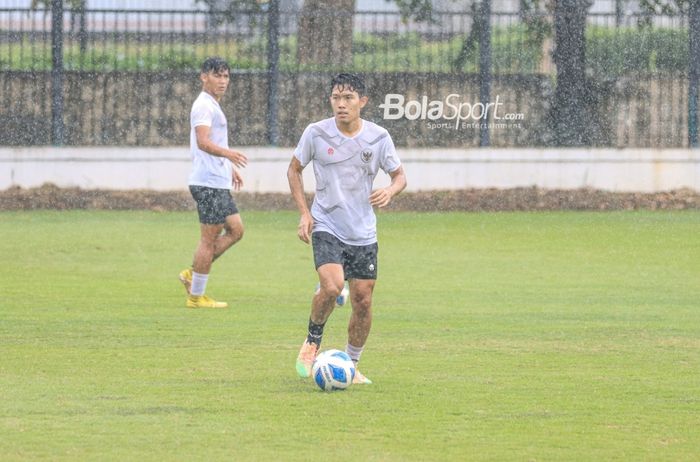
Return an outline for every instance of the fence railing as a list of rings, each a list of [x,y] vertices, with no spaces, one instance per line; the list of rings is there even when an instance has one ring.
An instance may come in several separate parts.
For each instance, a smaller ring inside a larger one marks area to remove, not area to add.
[[[215,21],[210,13],[200,10],[88,10],[82,11],[66,10],[64,14],[63,62],[66,70],[97,71],[132,71],[195,70],[206,56],[219,55],[228,59],[237,71],[267,71],[267,38],[268,16],[266,12],[240,11],[228,22]],[[343,65],[344,69],[378,72],[477,72],[479,67],[479,42],[472,12],[433,12],[431,22],[406,21],[398,12],[358,12],[352,14],[352,59]],[[594,14],[588,17],[587,44],[587,65],[594,75],[618,75],[631,72],[657,73],[688,72],[688,30],[686,17],[657,17],[653,24],[640,28],[643,17],[637,14],[624,16]],[[551,54],[553,42],[546,28],[551,19],[545,16],[534,27],[516,13],[493,12],[491,16],[491,61],[493,74],[552,73]],[[20,9],[0,9],[0,70],[51,70],[51,11]],[[299,63],[299,12],[282,14],[279,23],[280,71],[333,70],[338,66],[321,63],[305,66]]]
[[[62,71],[71,74],[62,85],[66,101],[66,114],[58,118],[74,125],[68,128],[65,142],[77,144],[166,144],[186,142],[185,134],[167,126],[169,121],[183,122],[175,114],[188,112],[188,92],[197,90],[196,72],[205,57],[218,54],[230,62],[234,72],[244,77],[240,89],[256,100],[255,112],[237,103],[232,119],[238,121],[245,117],[259,119],[245,143],[262,144],[270,141],[291,144],[300,127],[281,127],[279,141],[259,127],[294,120],[277,101],[293,102],[293,95],[316,95],[318,78],[304,79],[299,76],[347,70],[366,73],[381,91],[396,92],[383,83],[393,82],[408,95],[435,95],[443,97],[458,90],[464,96],[480,101],[479,88],[486,75],[493,75],[492,95],[508,101],[510,112],[527,114],[526,128],[494,127],[489,142],[495,146],[522,146],[546,144],[547,109],[551,102],[554,75],[552,18],[546,15],[525,17],[513,12],[490,12],[489,59],[480,61],[482,50],[477,12],[433,11],[431,21],[414,21],[396,12],[358,11],[343,19],[353,24],[340,38],[350,47],[345,60],[304,59],[308,47],[302,44],[302,11],[283,12],[272,22],[268,11],[239,11],[226,20],[202,10],[67,10],[63,10]],[[605,146],[688,146],[688,96],[690,35],[687,16],[656,16],[650,18],[636,14],[588,14],[586,34],[586,75],[600,101],[596,101],[601,122],[593,142]],[[46,121],[51,119],[49,72],[54,71],[51,11],[0,7],[0,77],[4,90],[0,96],[0,118],[6,126],[34,127],[9,139],[0,135],[0,144],[46,143]],[[192,75],[186,90],[177,91],[177,102],[156,96],[149,101],[151,114],[145,120],[109,99],[119,94],[124,101],[133,99],[140,89],[118,84],[117,80],[146,83],[152,95],[172,95],[176,82],[161,83],[161,78]],[[407,145],[479,145],[479,136],[469,133],[438,135],[435,130],[409,128],[400,120],[398,142]],[[13,96],[18,91],[32,102],[20,107]],[[311,31],[311,41],[323,48],[325,38]],[[316,104],[308,119],[326,114],[325,109]],[[149,127],[141,137],[127,127]],[[270,37],[274,37],[277,54],[270,55]],[[80,111],[80,101],[91,100],[88,110]],[[488,74],[479,65],[489,61]],[[276,34],[270,34],[270,24],[274,25]],[[38,77],[46,82],[31,82]]]

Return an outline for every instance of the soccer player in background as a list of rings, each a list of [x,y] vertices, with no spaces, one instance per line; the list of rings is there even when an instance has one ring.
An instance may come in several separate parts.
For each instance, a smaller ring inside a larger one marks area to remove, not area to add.
[[[230,80],[230,68],[227,62],[217,57],[206,58],[201,67],[200,79],[202,83],[202,91],[193,103],[190,115],[190,148],[193,166],[189,179],[189,189],[196,203],[200,224],[200,239],[194,255],[192,267],[181,271],[179,277],[189,294],[185,305],[190,308],[226,308],[228,303],[217,301],[205,295],[205,291],[212,262],[243,237],[244,228],[240,215],[231,195],[232,186],[237,192],[242,187],[243,181],[237,167],[244,167],[248,160],[243,153],[229,149],[227,121],[219,103],[226,91]]]
[[[377,276],[377,259],[378,249],[375,216],[373,206],[384,207],[406,187],[405,175],[390,135],[385,129],[360,117],[361,109],[368,103],[364,82],[358,75],[340,74],[332,78],[330,100],[334,117],[310,124],[304,131],[291,160],[287,174],[291,192],[301,216],[298,228],[298,237],[307,244],[311,241],[320,287],[313,298],[307,336],[301,348],[296,363],[297,373],[302,377],[309,377],[314,360],[319,350],[325,325],[347,280],[349,284],[352,313],[349,321],[346,351],[357,366],[371,328],[372,316],[372,296]],[[315,197],[310,211],[305,200],[302,171],[312,160],[316,183]],[[390,186],[372,191],[372,184],[380,168],[391,177]],[[357,368],[353,383],[372,383]]]

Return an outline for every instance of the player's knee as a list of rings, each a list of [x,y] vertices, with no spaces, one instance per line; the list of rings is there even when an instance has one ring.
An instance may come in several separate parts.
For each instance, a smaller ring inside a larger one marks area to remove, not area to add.
[[[356,291],[353,293],[351,293],[351,298],[352,306],[360,310],[367,311],[370,309],[372,301],[372,291]]]
[[[230,237],[232,244],[237,242],[241,240],[243,238],[244,232],[244,228],[241,224],[237,226],[229,227],[226,228],[226,232]]]
[[[344,281],[333,281],[327,282],[321,285],[321,292],[325,298],[334,299],[338,297],[341,293],[344,287]]]

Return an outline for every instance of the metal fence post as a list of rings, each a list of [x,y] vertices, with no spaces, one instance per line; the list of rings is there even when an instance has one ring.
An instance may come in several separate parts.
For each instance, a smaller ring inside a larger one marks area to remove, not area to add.
[[[268,12],[267,74],[268,80],[268,90],[267,133],[268,143],[274,146],[278,145],[278,89],[279,67],[279,0],[270,0]]]
[[[64,110],[63,91],[64,70],[63,67],[63,0],[52,0],[51,6],[52,18],[52,26],[51,33],[52,47],[51,93],[52,121],[51,119],[52,135],[51,139],[53,145],[60,146],[64,144],[64,131],[63,114]]]
[[[490,100],[491,78],[492,80],[491,65],[491,29],[490,25],[491,7],[491,0],[482,0],[481,5],[480,18],[481,22],[479,42],[480,55],[479,60],[480,88],[480,101],[484,106],[484,114],[486,115],[486,109]],[[480,146],[485,147],[490,145],[489,120],[487,116],[480,123]]]
[[[83,61],[87,52],[88,38],[87,30],[86,7],[86,0],[83,0],[79,3],[77,11],[72,14],[78,13],[79,17],[79,30],[78,35],[80,52],[81,60],[81,65]]]
[[[689,147],[694,148],[700,147],[698,140],[698,89],[700,77],[700,0],[691,0],[689,12],[689,74],[688,97],[688,127]]]

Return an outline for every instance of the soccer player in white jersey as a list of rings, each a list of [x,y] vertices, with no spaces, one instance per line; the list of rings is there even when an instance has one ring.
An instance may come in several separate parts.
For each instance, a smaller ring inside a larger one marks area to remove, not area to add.
[[[296,371],[302,377],[310,377],[312,364],[320,348],[324,326],[335,306],[337,298],[348,279],[352,311],[349,322],[346,351],[357,365],[370,331],[372,320],[372,296],[377,276],[377,257],[378,249],[375,216],[373,206],[384,207],[406,186],[405,175],[389,133],[383,128],[360,117],[361,110],[367,103],[364,81],[358,76],[351,74],[339,74],[332,79],[330,100],[334,117],[311,124],[305,130],[292,157],[287,174],[292,195],[301,215],[298,227],[298,237],[307,244],[311,241],[320,288],[313,297],[307,335],[296,360]],[[310,210],[304,196],[302,171],[312,160],[316,180],[314,201]],[[391,177],[389,186],[372,191],[372,184],[380,168]],[[372,383],[357,368],[353,383]]]
[[[197,205],[200,224],[200,239],[194,255],[192,267],[182,271],[179,276],[188,293],[186,304],[187,308],[226,308],[228,303],[217,301],[205,295],[205,291],[212,262],[243,237],[244,228],[240,215],[231,195],[231,187],[238,191],[244,183],[237,167],[244,167],[248,160],[243,153],[229,149],[227,119],[219,104],[227,89],[230,79],[230,67],[222,58],[212,57],[205,60],[201,68],[202,91],[193,104],[190,115],[191,132],[190,137],[190,149],[193,162],[193,169],[189,178],[189,189]]]

